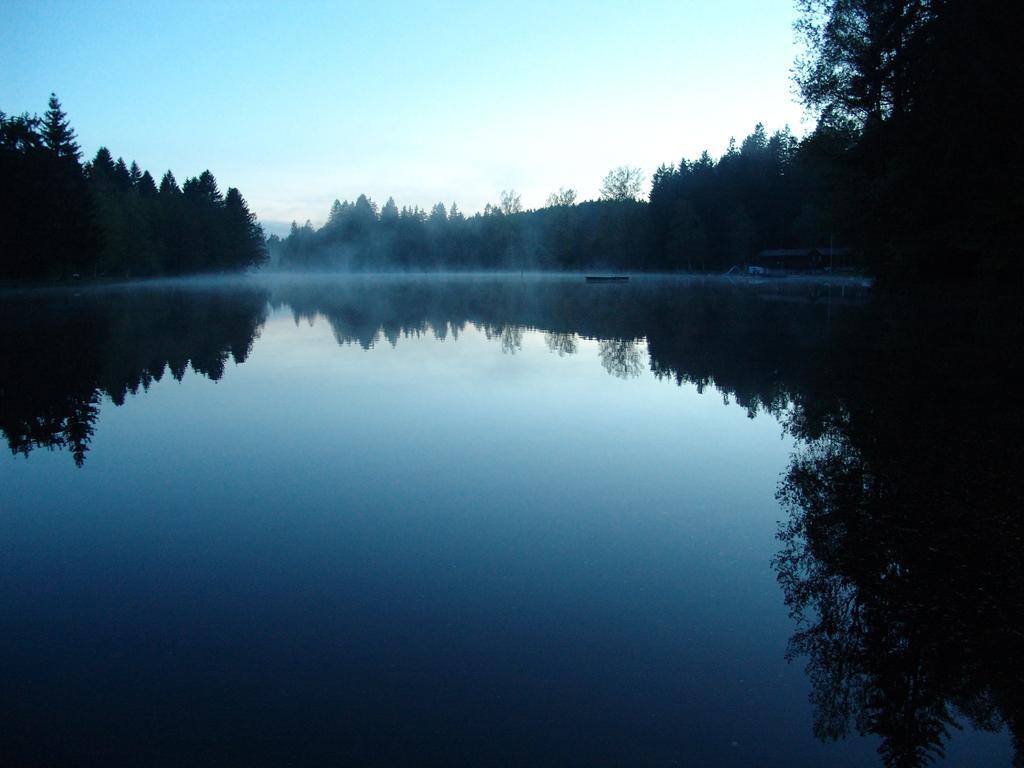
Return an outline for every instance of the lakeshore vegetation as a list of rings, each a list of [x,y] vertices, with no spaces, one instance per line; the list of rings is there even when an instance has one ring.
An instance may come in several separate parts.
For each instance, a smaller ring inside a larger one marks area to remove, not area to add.
[[[98,276],[144,276],[241,269],[261,264],[265,258],[264,232],[237,187],[222,193],[213,174],[207,170],[180,185],[168,169],[158,184],[150,173],[119,158],[115,161],[107,148],[101,147],[92,160],[83,164],[75,133],[56,96],[51,94],[48,110],[42,118],[30,115],[8,116],[0,112],[0,279],[37,281]]]
[[[55,95],[44,117],[0,115],[0,280],[42,280],[81,275],[135,276],[243,269],[269,262],[280,268],[378,270],[496,269],[722,271],[745,264],[763,249],[843,247],[846,265],[886,278],[981,277],[1003,281],[1014,274],[1012,232],[1024,209],[1024,196],[1017,181],[1024,170],[1024,144],[1007,107],[1024,92],[1024,80],[1002,4],[991,0],[798,0],[797,30],[807,43],[793,75],[802,101],[818,122],[803,139],[784,128],[770,133],[761,123],[716,159],[709,152],[658,167],[646,192],[644,170],[626,166],[608,172],[597,200],[580,201],[571,187],[553,192],[542,207],[526,211],[514,190],[503,191],[498,201],[467,217],[455,204],[400,208],[391,197],[381,206],[365,195],[333,204],[322,227],[294,222],[287,236],[267,238],[237,188],[222,194],[209,170],[179,185],[170,170],[160,180],[102,148],[84,165],[73,131]]]

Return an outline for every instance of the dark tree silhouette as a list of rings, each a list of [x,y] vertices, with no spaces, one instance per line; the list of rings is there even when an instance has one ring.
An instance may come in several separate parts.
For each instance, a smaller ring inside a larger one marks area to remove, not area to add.
[[[81,154],[79,147],[75,140],[76,136],[55,94],[51,93],[48,104],[48,109],[44,116],[41,126],[41,133],[44,146],[56,157],[79,162]]]
[[[808,43],[808,54],[798,65],[797,83],[805,103],[820,115],[820,127],[849,134],[854,141],[843,165],[855,193],[847,197],[846,216],[873,258],[874,268],[887,275],[941,275],[955,270],[960,280],[971,272],[1005,279],[1011,269],[1020,274],[1007,255],[1015,246],[1015,224],[1024,212],[1024,199],[1016,182],[1024,168],[1024,143],[1010,106],[1024,94],[1024,73],[1018,63],[1015,15],[1005,3],[989,0],[801,0],[798,27]],[[998,149],[983,140],[983,136],[999,136]]]
[[[187,182],[183,195],[169,171],[158,189],[151,174],[100,147],[91,163],[82,166],[75,133],[55,94],[50,96],[49,107],[42,119],[26,115],[10,118],[0,114],[0,279],[47,280],[100,274],[117,276],[180,273],[200,270],[241,269],[261,264],[266,259],[263,232],[238,192],[228,206],[209,170]]]

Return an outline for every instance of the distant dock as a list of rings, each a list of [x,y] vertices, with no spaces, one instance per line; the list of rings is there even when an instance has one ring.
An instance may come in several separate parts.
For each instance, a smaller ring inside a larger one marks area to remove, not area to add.
[[[628,276],[611,276],[587,275],[584,280],[588,283],[619,283],[628,282],[629,278]]]

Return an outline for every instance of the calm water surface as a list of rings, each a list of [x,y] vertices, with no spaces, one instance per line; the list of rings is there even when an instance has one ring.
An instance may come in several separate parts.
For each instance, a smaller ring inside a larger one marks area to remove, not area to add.
[[[922,363],[883,339],[895,323],[858,283],[634,280],[627,286],[586,286],[579,278],[270,278],[7,294],[0,310],[0,426],[12,450],[0,457],[0,747],[8,765],[438,765],[839,766],[910,765],[931,756],[952,765],[1011,765],[1013,748],[1006,726],[1021,710],[1019,544],[1006,552],[1006,529],[973,545],[955,514],[925,498],[900,456],[912,434],[921,473],[950,472],[950,453],[926,449],[957,432],[956,403],[934,430],[919,419],[933,397],[912,389]],[[955,445],[992,442],[978,422]],[[1005,499],[985,496],[983,506],[1004,520]]]

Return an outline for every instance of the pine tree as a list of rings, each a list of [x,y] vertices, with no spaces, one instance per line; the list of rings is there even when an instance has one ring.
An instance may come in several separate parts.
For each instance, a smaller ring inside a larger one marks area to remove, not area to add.
[[[389,197],[382,209],[381,214],[381,222],[393,222],[398,220],[399,216],[399,211],[393,197]]]
[[[344,209],[339,200],[335,199],[333,202],[329,213],[327,222],[328,226],[336,226],[340,225]]]
[[[132,186],[137,188],[141,179],[142,175],[141,169],[135,161],[132,162],[129,168],[129,179]]]
[[[72,158],[77,162],[80,158],[80,149],[75,140],[76,136],[55,94],[51,93],[49,101],[49,107],[42,121],[42,134],[44,146],[59,158]]]
[[[158,193],[153,177],[148,170],[141,175],[137,184],[137,188],[139,192],[140,197],[144,199],[148,199],[156,197]]]
[[[198,178],[187,179],[183,187],[183,191],[186,197],[194,202],[213,208],[223,207],[223,197],[219,191],[215,177],[209,170],[205,170]]]
[[[249,209],[238,188],[231,187],[227,191],[224,208],[226,244],[228,262],[225,266],[238,268],[259,265],[266,260],[264,233],[255,216]]]
[[[100,147],[88,168],[89,177],[94,181],[105,181],[111,179],[114,174],[114,162],[111,154],[106,147]]]
[[[131,179],[130,172],[123,158],[119,157],[114,166],[114,177],[121,188],[129,188],[131,185]]]
[[[159,189],[159,194],[163,197],[172,197],[181,194],[181,190],[178,186],[175,177],[169,169],[162,178]]]

